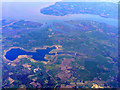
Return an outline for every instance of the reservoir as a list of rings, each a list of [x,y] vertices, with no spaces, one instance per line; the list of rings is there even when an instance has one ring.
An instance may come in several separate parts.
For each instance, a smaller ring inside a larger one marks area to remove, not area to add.
[[[34,52],[28,52],[19,48],[13,48],[7,52],[6,53],[5,57],[7,57],[5,58],[11,61],[13,61],[17,58],[18,58],[19,55],[28,55],[33,56],[31,58],[35,60],[42,61],[48,61],[45,59],[44,58],[46,54],[49,55],[55,55],[55,53],[50,54],[52,53],[48,53],[54,49],[56,49],[56,47],[50,47],[52,48],[48,47],[45,49],[38,49]]]

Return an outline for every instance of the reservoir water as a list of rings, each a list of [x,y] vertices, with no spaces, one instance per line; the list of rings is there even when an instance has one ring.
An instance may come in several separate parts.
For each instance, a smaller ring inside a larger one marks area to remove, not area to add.
[[[7,59],[13,61],[17,58],[18,58],[19,55],[31,55],[32,57],[30,58],[33,58],[35,60],[44,61],[48,61],[45,59],[44,58],[46,54],[49,55],[55,55],[55,53],[50,54],[52,53],[48,53],[54,49],[56,49],[56,47],[50,47],[52,48],[47,47],[46,49],[38,49],[34,52],[27,52],[19,48],[12,48],[11,50],[7,51],[5,56],[6,58]]]

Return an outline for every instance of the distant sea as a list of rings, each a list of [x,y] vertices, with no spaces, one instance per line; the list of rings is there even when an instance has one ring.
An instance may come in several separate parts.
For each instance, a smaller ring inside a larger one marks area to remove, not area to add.
[[[49,7],[49,6],[54,4],[56,2],[4,2],[2,5],[2,19],[11,20],[9,19],[18,20],[25,20],[38,22],[43,23],[45,23],[49,21],[52,22],[50,21],[61,20],[61,21],[68,20],[90,20],[106,23],[117,27],[118,25],[118,21],[117,19],[107,18],[101,17],[97,15],[87,14],[71,14],[64,16],[57,16],[49,15],[45,15],[41,13],[40,14],[40,9],[44,8],[45,7]]]

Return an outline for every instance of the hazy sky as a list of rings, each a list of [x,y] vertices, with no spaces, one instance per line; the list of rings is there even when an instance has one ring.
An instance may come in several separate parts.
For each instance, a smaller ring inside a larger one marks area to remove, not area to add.
[[[0,1],[5,2],[50,2],[63,1],[67,1],[72,2],[70,1],[74,2],[72,1],[76,2],[74,1],[87,2],[97,2],[101,1],[108,2],[116,2],[120,1],[120,0],[0,0]]]

